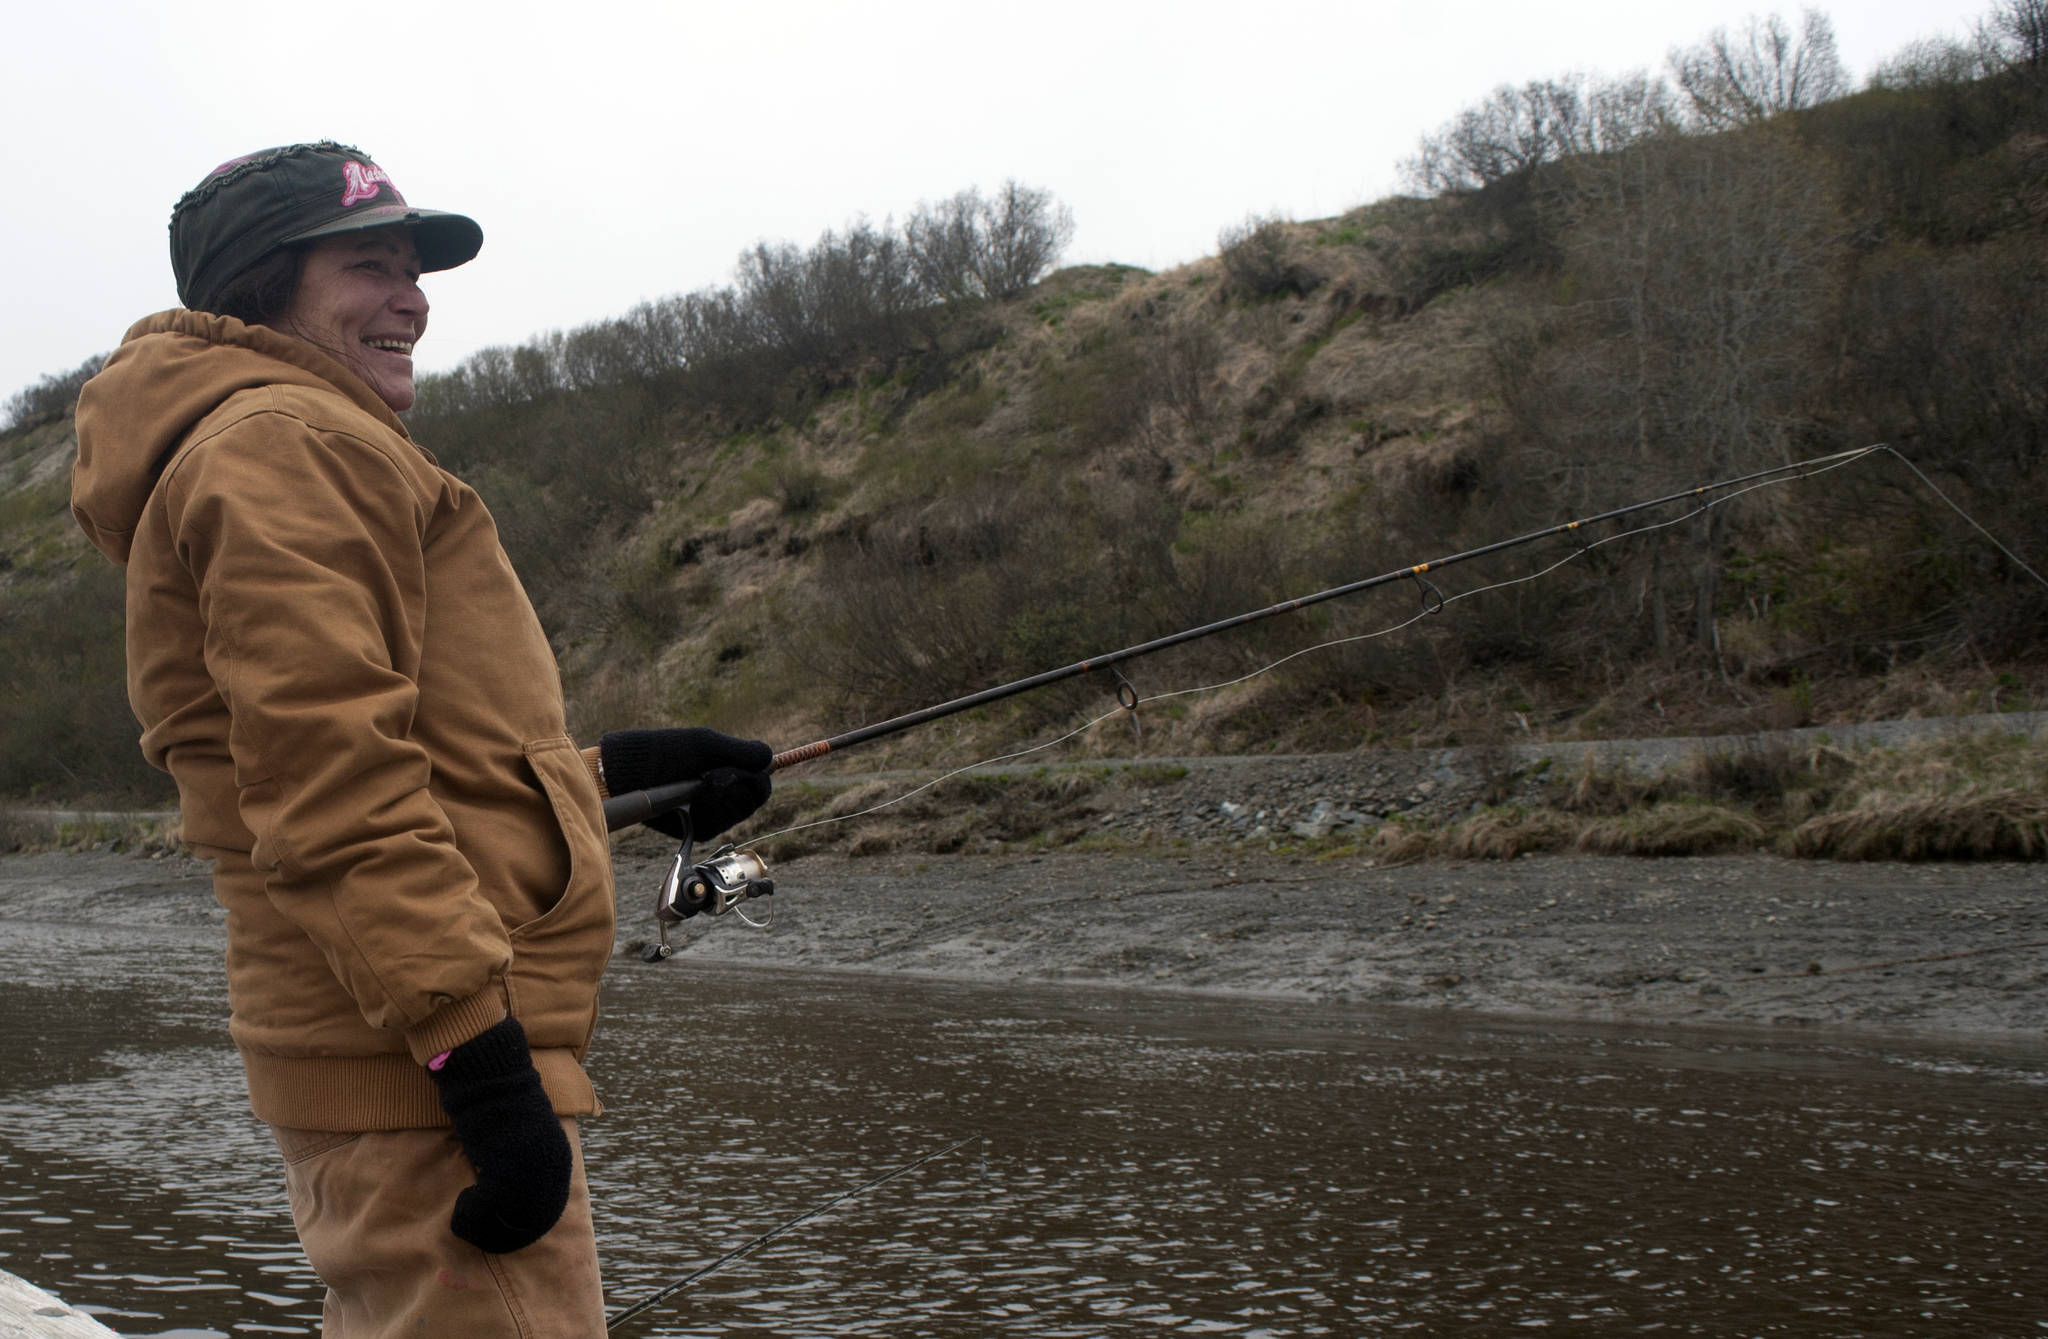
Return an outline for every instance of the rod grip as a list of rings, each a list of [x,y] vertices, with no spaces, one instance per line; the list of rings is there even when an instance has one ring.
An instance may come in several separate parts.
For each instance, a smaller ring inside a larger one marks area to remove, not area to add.
[[[693,797],[701,783],[693,779],[610,797],[603,802],[603,809],[607,832],[614,832],[679,807]]]
[[[832,744],[830,740],[820,740],[775,754],[771,763],[771,771],[778,770],[820,757],[832,751]]]

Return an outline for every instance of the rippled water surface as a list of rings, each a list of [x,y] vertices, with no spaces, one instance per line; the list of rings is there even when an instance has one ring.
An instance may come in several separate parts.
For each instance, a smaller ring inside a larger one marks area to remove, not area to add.
[[[1800,1335],[2048,1333],[2048,1049],[1807,1036],[1538,1027],[1349,1008],[700,968],[615,966],[594,1070],[611,1112],[585,1127],[610,1301],[615,1309],[879,1173],[966,1136],[976,1141],[801,1225],[619,1331],[639,1335],[1093,1336],[1174,1333],[1252,1336],[1490,1333]],[[312,1334],[321,1290],[298,1254],[268,1139],[247,1115],[223,1026],[218,931],[9,925],[1,938],[0,1265],[54,1290],[129,1336]]]

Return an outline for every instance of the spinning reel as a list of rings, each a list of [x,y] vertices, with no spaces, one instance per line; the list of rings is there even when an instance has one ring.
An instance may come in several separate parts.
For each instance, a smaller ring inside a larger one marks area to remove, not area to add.
[[[668,928],[698,914],[717,916],[736,911],[743,921],[758,928],[769,924],[769,919],[755,920],[739,908],[748,900],[774,894],[774,881],[768,878],[766,864],[757,853],[728,844],[718,849],[708,861],[693,862],[693,839],[685,834],[657,895],[654,910],[658,942],[643,946],[640,957],[650,964],[668,959],[674,951],[667,939]]]

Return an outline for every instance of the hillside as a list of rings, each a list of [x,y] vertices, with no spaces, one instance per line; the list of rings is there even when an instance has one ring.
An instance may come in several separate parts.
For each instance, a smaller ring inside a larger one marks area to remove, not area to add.
[[[2048,548],[2042,488],[2048,441],[2048,126],[2041,81],[2010,74],[1901,83],[1715,134],[1665,128],[1595,152],[1559,156],[1429,198],[1395,198],[1324,220],[1251,219],[1222,235],[1217,256],[1165,273],[1087,266],[909,300],[882,285],[887,238],[831,233],[809,252],[763,246],[728,291],[651,303],[616,321],[484,355],[422,386],[412,430],[486,496],[557,646],[578,730],[696,720],[791,745],[1165,633],[1636,500],[1829,451],[1889,441],[2037,571]],[[2048,594],[1888,458],[1764,490],[1688,522],[1602,545],[1538,580],[1459,599],[1573,554],[1562,541],[1443,575],[1444,612],[1386,637],[1326,647],[1233,687],[1157,701],[1062,746],[1059,756],[1160,756],[1724,732],[1914,715],[2029,709],[2048,703]],[[0,742],[0,793],[82,802],[162,797],[135,754],[120,681],[119,582],[66,523],[69,423],[59,415],[0,438],[0,671],[11,706]],[[1294,651],[1404,623],[1435,596],[1403,586],[1287,616],[1126,667],[1144,699],[1240,678]],[[847,767],[956,765],[1055,735],[1114,707],[1114,682],[1078,681],[873,746]]]

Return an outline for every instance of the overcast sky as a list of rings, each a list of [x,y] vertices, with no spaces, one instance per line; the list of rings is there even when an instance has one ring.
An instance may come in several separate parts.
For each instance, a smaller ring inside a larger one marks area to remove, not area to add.
[[[420,366],[443,370],[477,348],[619,314],[641,299],[728,282],[736,254],[761,238],[807,243],[856,216],[899,218],[918,203],[1012,178],[1050,190],[1073,209],[1078,230],[1067,260],[1167,267],[1213,253],[1218,229],[1254,212],[1320,218],[1387,195],[1418,138],[1497,86],[1578,70],[1611,74],[1660,65],[1667,51],[1760,10],[1745,0],[1363,0],[962,2],[758,0],[753,4],[419,0],[404,6],[79,1],[14,8],[0,50],[4,232],[17,314],[0,335],[0,397],[112,347],[133,319],[176,304],[165,248],[170,207],[216,163],[269,145],[333,137],[371,152],[413,204],[471,213],[487,236],[477,262],[427,281],[433,312]],[[1853,80],[1915,38],[1965,32],[1991,0],[1843,0],[1826,8]]]

